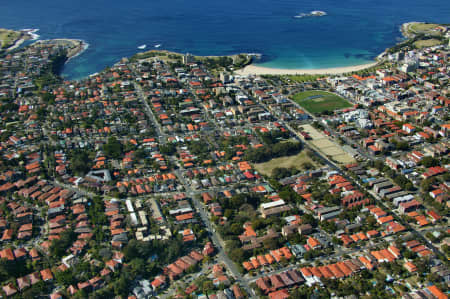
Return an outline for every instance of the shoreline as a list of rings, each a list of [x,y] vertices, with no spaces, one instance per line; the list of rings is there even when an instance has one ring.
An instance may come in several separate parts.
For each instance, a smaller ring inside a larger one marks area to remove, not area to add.
[[[86,41],[82,40],[71,40],[74,41],[78,41],[80,43],[79,46],[79,50],[75,52],[75,53],[70,56],[66,62],[66,63],[70,61],[70,60],[79,56],[85,52],[89,47],[90,45]]]
[[[424,22],[412,21],[411,22],[407,22],[402,24],[400,27],[400,31],[404,39],[409,39],[414,37],[414,34],[410,32],[410,28],[412,25],[419,24],[424,24]]]
[[[31,41],[38,40],[40,36],[35,33],[39,31],[39,29],[22,29],[20,30],[16,31],[20,33],[20,37],[9,47],[5,49],[3,49],[7,52],[9,52],[18,48],[26,41],[31,40]]]
[[[260,66],[253,64],[247,66],[234,72],[237,75],[245,76],[252,75],[323,75],[334,75],[348,73],[363,70],[375,66],[380,63],[376,61],[375,62],[364,64],[352,66],[336,67],[330,68],[308,69],[293,69],[273,68]]]
[[[254,57],[260,58],[263,55],[259,53],[243,53],[245,52],[226,55],[198,55],[187,52],[185,53],[180,52],[176,52],[164,49],[158,50],[160,49],[154,49],[146,51],[137,53],[130,57],[135,57],[138,59],[147,59],[141,57],[150,54],[156,54],[163,53],[163,54],[168,56],[169,55],[184,56],[188,54],[197,59],[215,59],[223,57],[235,58],[240,56],[243,55],[247,58],[249,63]]]
[[[327,68],[305,69],[297,69],[275,68],[261,66],[252,63],[248,65],[241,69],[234,71],[234,74],[243,76],[254,75],[324,75],[337,75],[354,72],[362,70],[373,67],[382,62],[383,57],[387,54],[387,49],[375,57],[374,62],[370,63],[363,64],[351,66],[337,67]],[[401,24],[399,30],[404,40],[394,44],[396,45],[401,44],[405,40],[409,39],[414,38],[414,34],[409,32],[411,26],[415,24],[425,24],[425,22],[416,21],[412,21]]]
[[[16,40],[13,45],[5,49],[6,52],[9,52],[14,50],[20,47],[26,40],[25,38],[21,38],[17,40]]]
[[[37,35],[34,33],[38,31],[38,29],[21,29],[23,30],[14,31],[21,34],[20,35],[8,48],[3,49],[4,51],[9,52],[14,50],[20,47],[24,42],[28,40],[33,40]]]
[[[24,29],[20,30],[20,31],[25,33],[30,36],[31,40],[38,40],[40,37],[40,35],[36,33],[37,31],[38,33],[39,29]]]
[[[68,45],[69,43],[70,47],[68,50],[66,63],[72,59],[80,55],[84,52],[89,48],[89,44],[85,41],[80,39],[76,39],[60,38],[61,39],[40,40],[36,41],[35,44],[42,44],[44,45],[48,43],[54,43],[58,44],[59,43],[64,45],[64,44]]]
[[[240,76],[247,76],[252,75],[256,76],[261,75],[338,75],[355,72],[371,68],[384,62],[388,48],[372,59],[374,60],[363,64],[337,67],[331,67],[308,69],[297,69],[279,68],[265,67],[251,62],[243,67],[232,71],[233,74]],[[184,53],[171,51],[166,49],[149,49],[141,52],[137,52],[131,56],[125,58],[146,59],[151,58],[144,56],[151,54],[159,55],[157,54],[184,56],[185,54],[189,54],[198,59],[203,59],[225,57],[236,57],[242,55],[244,55],[251,59],[250,57],[260,57],[264,54],[256,53],[241,53],[226,55],[196,55],[188,52]],[[407,30],[410,25],[417,23],[425,23],[423,22],[412,21],[401,24],[399,27],[399,31],[404,39],[410,39],[411,37],[407,35]],[[76,54],[69,57],[68,61],[82,54],[90,46],[84,40],[69,40],[73,42],[74,41],[81,42],[83,45]],[[99,72],[99,70],[93,74],[89,74],[84,77],[89,77]],[[400,41],[393,46],[400,44],[402,43]]]
[[[318,75],[327,74],[331,75],[347,73],[358,71],[372,67],[380,63],[378,60],[382,58],[385,52],[381,52],[375,59],[375,61],[364,64],[349,66],[327,68],[309,69],[293,69],[275,68],[259,66],[259,65],[251,63],[240,69],[234,71],[234,74],[243,76],[252,75]],[[203,58],[208,58],[231,57],[240,55],[253,56],[260,56],[263,54],[255,53],[241,53],[223,56],[215,55],[201,56],[197,55],[193,55],[194,57]],[[137,56],[148,53],[156,53],[161,52],[170,55],[184,55],[183,53],[168,51],[170,50],[159,50],[154,49],[136,54]]]

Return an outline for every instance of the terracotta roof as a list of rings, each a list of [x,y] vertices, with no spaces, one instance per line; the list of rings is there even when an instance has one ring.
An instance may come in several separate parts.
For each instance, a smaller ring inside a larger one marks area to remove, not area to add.
[[[53,279],[53,275],[50,269],[46,268],[48,269],[41,270],[40,273],[42,277],[42,278],[44,281],[51,280]]]
[[[439,288],[434,285],[431,286],[427,287],[427,290],[434,296],[439,299],[446,299],[449,297],[443,293]]]

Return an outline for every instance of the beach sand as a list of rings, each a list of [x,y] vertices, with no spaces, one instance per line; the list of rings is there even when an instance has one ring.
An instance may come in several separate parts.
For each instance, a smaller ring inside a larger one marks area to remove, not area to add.
[[[329,68],[317,69],[287,69],[271,68],[254,65],[252,64],[247,66],[242,69],[235,71],[235,74],[244,76],[249,75],[303,75],[301,74],[309,75],[326,74],[330,74],[330,75],[347,73],[361,70],[375,66],[379,62],[375,62],[371,63],[359,65],[343,67]]]

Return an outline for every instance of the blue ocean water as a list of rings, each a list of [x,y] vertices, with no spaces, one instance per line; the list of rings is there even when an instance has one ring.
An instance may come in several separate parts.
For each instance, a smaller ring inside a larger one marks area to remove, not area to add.
[[[283,68],[320,68],[355,65],[368,62],[385,49],[396,43],[401,36],[399,28],[402,23],[410,21],[421,21],[450,23],[450,2],[446,0],[435,0],[431,2],[422,0],[344,0],[340,1],[330,0],[307,1],[303,0],[239,0],[218,1],[196,0],[136,0],[132,1],[102,0],[55,1],[49,0],[30,1],[25,0],[3,1],[0,5],[0,27],[15,29],[38,28],[41,38],[74,38],[86,40],[90,46],[84,53],[66,64],[63,75],[71,79],[77,79],[101,70],[105,67],[113,64],[123,57],[130,56],[139,51],[137,47],[145,43],[149,49],[160,43],[162,49],[181,52],[188,52],[198,55],[224,55],[245,52],[263,53],[262,66]],[[328,16],[296,19],[294,15],[320,9],[327,12]]]

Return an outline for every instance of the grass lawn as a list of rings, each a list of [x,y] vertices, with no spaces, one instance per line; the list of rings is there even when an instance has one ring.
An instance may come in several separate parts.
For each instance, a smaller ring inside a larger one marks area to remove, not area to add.
[[[313,82],[317,80],[319,78],[325,77],[327,75],[284,75],[286,76],[281,76],[281,78],[284,82],[289,83],[292,81],[301,83],[306,82]]]
[[[432,31],[438,24],[417,23],[416,23],[414,23],[410,25],[408,29],[413,33],[432,33]]]
[[[0,29],[0,48],[5,48],[10,46],[18,39],[19,39],[22,34],[21,33],[21,32],[10,30],[4,29]]]
[[[431,47],[441,44],[441,41],[437,39],[429,39],[425,40],[419,40],[415,42],[414,41],[414,46],[418,48]]]
[[[306,162],[311,163],[316,169],[319,165],[310,158],[309,158],[305,150],[296,155],[276,158],[274,158],[267,162],[254,164],[255,169],[260,173],[269,176],[271,175],[274,168],[281,167],[285,168],[294,167],[300,170],[304,169],[302,165]]]
[[[292,99],[309,112],[315,114],[320,114],[326,111],[332,111],[340,109],[352,107],[350,103],[341,97],[332,93],[324,91],[306,91],[293,95]]]

